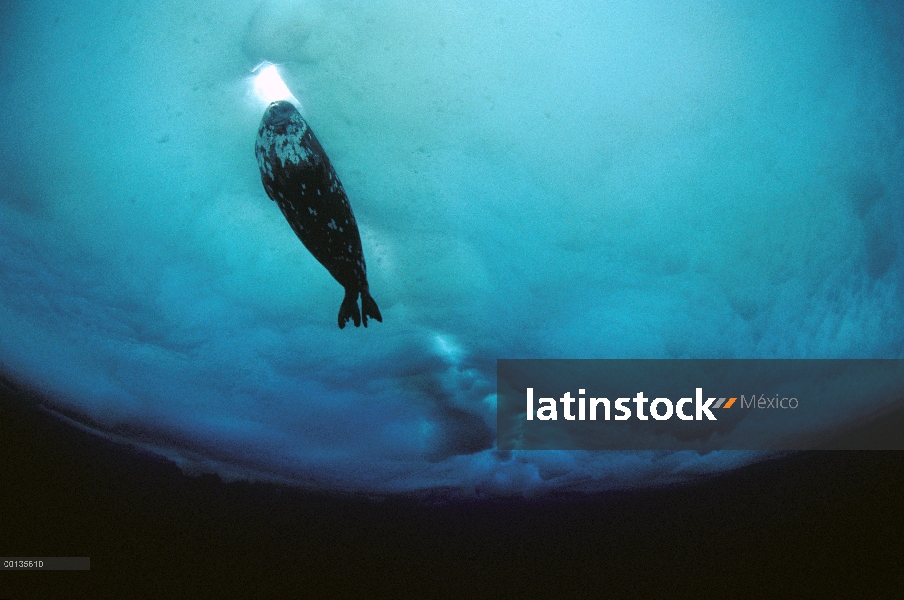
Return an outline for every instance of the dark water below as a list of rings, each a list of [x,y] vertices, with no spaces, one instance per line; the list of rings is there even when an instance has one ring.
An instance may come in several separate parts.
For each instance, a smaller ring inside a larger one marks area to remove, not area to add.
[[[478,597],[491,594],[527,597],[567,592],[639,596],[683,594],[800,597],[852,593],[877,598],[900,589],[904,515],[899,507],[904,488],[904,454],[889,452],[806,453],[758,464],[679,487],[530,502],[507,501],[434,504],[410,499],[328,495],[268,484],[224,483],[216,476],[188,477],[170,463],[86,434],[42,413],[7,392],[0,403],[0,554],[7,556],[91,556],[91,571],[0,573],[0,598],[117,598],[210,597],[324,597],[334,594]]]

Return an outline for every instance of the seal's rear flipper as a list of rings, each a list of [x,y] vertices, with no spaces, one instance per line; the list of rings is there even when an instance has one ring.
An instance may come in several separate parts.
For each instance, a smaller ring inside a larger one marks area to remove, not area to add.
[[[349,320],[353,320],[356,327],[360,326],[361,322],[361,315],[357,304],[358,292],[346,288],[345,295],[338,316],[338,324],[340,329],[343,329]],[[366,319],[365,324],[366,327]]]
[[[379,322],[382,322],[382,316],[376,303],[367,290],[361,293],[361,305],[363,316],[363,323],[366,328],[367,326],[367,318],[371,317],[375,319]]]

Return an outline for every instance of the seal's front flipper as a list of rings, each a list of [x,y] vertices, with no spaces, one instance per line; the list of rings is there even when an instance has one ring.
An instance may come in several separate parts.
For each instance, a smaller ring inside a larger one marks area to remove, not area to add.
[[[361,316],[357,302],[358,296],[358,292],[346,288],[345,292],[345,296],[341,305],[338,317],[338,324],[340,329],[343,329],[349,320],[353,320],[356,327],[359,327],[361,323]]]
[[[382,322],[382,316],[376,303],[367,290],[366,291],[361,292],[361,303],[363,322],[364,326],[367,327],[367,318],[371,317],[375,319],[379,322]]]

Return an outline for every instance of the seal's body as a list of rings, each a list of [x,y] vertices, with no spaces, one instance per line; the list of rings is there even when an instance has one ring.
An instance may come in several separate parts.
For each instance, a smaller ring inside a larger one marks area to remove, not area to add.
[[[269,197],[276,202],[302,243],[345,289],[345,296],[337,316],[340,329],[351,319],[358,327],[362,320],[366,328],[368,316],[382,322],[381,314],[369,291],[360,236],[346,193],[321,145],[294,105],[286,101],[278,101],[269,105],[263,116],[255,147],[255,151],[264,187]],[[359,313],[357,301],[359,293],[361,297],[361,309]]]

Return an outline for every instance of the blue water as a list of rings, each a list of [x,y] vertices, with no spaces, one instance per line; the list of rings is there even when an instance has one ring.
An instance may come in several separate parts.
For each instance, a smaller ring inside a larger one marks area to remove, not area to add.
[[[100,432],[163,453],[188,471],[372,492],[408,492],[440,487],[451,494],[530,495],[544,491],[613,489],[678,481],[764,458],[752,453],[494,452],[496,358],[721,357],[904,357],[904,9],[894,2],[569,2],[470,1],[430,5],[400,0],[381,2],[5,2],[0,13],[0,372],[41,391],[51,406]],[[345,184],[361,232],[370,287],[385,319],[365,329],[335,327],[342,289],[300,243],[261,184],[252,146],[266,101],[254,93],[254,68],[263,61],[275,63]]]

